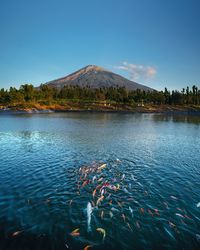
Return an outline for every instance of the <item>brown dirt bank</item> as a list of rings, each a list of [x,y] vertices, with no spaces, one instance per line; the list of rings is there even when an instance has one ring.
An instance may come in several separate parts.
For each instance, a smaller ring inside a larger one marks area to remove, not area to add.
[[[143,106],[139,105],[132,105],[116,103],[96,102],[90,103],[92,102],[73,101],[69,101],[61,104],[55,103],[46,105],[38,103],[20,103],[8,106],[4,105],[0,105],[0,110],[7,111],[11,111],[29,113],[36,113],[40,112],[44,113],[51,112],[109,112],[132,113],[193,113],[200,114],[200,106],[192,105],[152,105],[148,104]]]

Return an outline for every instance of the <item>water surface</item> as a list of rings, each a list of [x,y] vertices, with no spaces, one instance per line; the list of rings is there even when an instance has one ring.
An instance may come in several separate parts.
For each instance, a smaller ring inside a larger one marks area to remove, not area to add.
[[[68,249],[82,249],[89,244],[95,249],[200,249],[200,208],[196,207],[200,199],[200,116],[170,116],[155,114],[64,113],[53,113],[55,114],[0,115],[0,249]],[[102,186],[106,183],[118,187],[117,191],[105,188],[104,200],[98,206],[93,209],[91,219],[91,231],[88,231],[86,207],[89,201],[94,206],[101,195],[99,189],[93,199],[92,193],[98,185]],[[106,238],[102,240],[102,234],[98,232],[96,228],[102,228],[106,230]],[[80,236],[71,236],[70,232],[79,227]],[[91,171],[104,163],[108,164],[100,171]],[[90,169],[85,176],[81,169]],[[16,236],[12,234],[20,230]],[[86,179],[89,183],[83,184]]]

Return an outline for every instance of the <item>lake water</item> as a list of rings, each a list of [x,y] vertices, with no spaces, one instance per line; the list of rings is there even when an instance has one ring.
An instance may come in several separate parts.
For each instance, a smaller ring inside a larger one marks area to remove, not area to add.
[[[20,114],[16,115],[0,114],[0,250],[19,249],[83,249],[88,245],[93,246],[87,249],[200,249],[200,203],[200,157],[200,116],[175,116],[155,114],[125,114],[93,113],[54,113],[50,114]],[[92,204],[91,223],[86,210],[88,204]],[[70,235],[75,229],[75,236]],[[96,188],[96,194],[92,193]]]

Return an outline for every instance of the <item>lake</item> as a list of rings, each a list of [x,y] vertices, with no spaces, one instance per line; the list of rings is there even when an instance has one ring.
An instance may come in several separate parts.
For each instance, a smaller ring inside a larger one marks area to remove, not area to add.
[[[83,113],[23,114],[0,114],[0,250],[19,249],[82,249],[89,245],[86,249],[200,249],[200,193],[200,116],[151,114]]]

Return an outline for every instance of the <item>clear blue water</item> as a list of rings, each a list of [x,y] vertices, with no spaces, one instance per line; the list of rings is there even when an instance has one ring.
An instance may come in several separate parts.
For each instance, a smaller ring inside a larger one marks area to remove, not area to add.
[[[86,245],[91,245],[93,249],[200,249],[200,209],[197,205],[200,200],[200,116],[170,116],[155,114],[120,114],[98,113],[56,113],[52,114],[16,115],[0,114],[0,249],[69,249],[84,249]],[[119,187],[116,191],[106,187],[103,201],[96,206],[97,200],[100,196],[100,188],[106,183]],[[89,201],[94,206],[91,217],[91,231],[88,231],[87,216],[86,208]],[[73,237],[70,233],[79,227],[80,235]],[[104,241],[101,233],[95,229],[104,228],[106,233]],[[104,163],[108,164],[100,171],[95,170]],[[96,196],[92,196],[93,191],[98,185]],[[16,235],[12,234],[21,231]],[[86,179],[87,183],[83,184]]]

